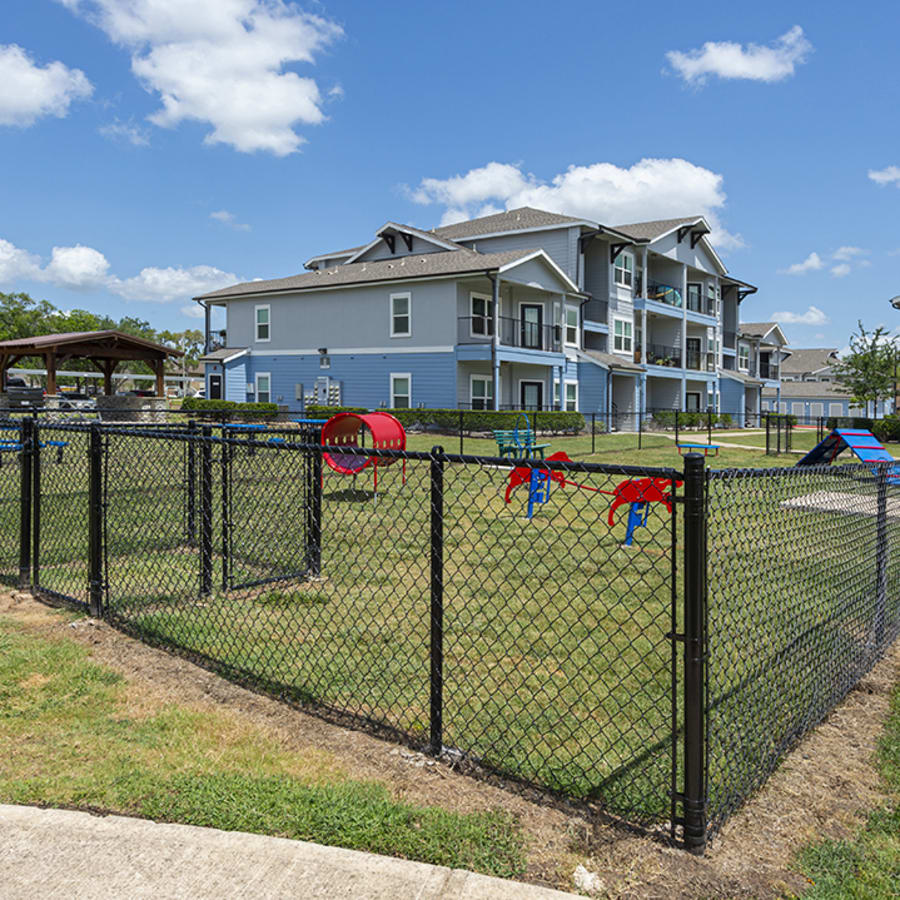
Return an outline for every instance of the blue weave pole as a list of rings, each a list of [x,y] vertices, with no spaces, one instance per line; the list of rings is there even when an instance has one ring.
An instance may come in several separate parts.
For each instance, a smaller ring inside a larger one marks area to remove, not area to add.
[[[527,515],[530,520],[533,515],[534,505],[537,503],[541,504],[546,503],[549,497],[550,489],[550,472],[536,469],[532,469],[529,484],[529,494]]]
[[[645,501],[631,503],[628,517],[625,544],[627,546],[632,546],[633,536],[635,529],[639,527],[646,526],[647,516],[649,512],[649,504]]]

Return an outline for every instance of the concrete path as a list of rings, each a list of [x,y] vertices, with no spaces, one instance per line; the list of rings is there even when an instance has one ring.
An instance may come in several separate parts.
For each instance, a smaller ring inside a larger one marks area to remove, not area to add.
[[[575,895],[468,872],[299,841],[183,825],[163,824],[118,816],[96,816],[81,812],[0,805],[0,894],[3,900],[125,898],[170,898],[211,900],[289,898],[334,898],[415,900],[561,900]]]

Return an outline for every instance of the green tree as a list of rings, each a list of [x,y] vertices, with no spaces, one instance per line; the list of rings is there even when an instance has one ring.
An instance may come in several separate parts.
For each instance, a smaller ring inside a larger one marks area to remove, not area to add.
[[[854,402],[863,404],[868,415],[870,401],[877,413],[877,400],[891,396],[893,386],[894,364],[898,349],[893,340],[889,338],[885,328],[881,325],[872,332],[867,332],[861,321],[858,321],[859,333],[850,337],[850,352],[835,368],[835,374],[839,383],[851,396]]]

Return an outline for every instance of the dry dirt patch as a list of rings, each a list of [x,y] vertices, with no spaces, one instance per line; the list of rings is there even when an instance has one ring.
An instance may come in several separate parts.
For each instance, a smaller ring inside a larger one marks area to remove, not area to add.
[[[128,682],[127,701],[131,712],[152,711],[173,702],[230,716],[237,730],[256,732],[260,739],[323,758],[328,756],[354,777],[374,779],[388,785],[397,799],[464,812],[501,808],[517,815],[528,843],[528,880],[573,890],[572,873],[578,864],[599,875],[607,896],[628,898],[717,897],[774,897],[803,890],[805,880],[791,869],[795,852],[810,840],[849,836],[862,822],[867,810],[885,801],[884,787],[873,765],[875,745],[887,715],[890,687],[900,674],[900,649],[896,645],[836,710],[795,749],[752,802],[731,818],[704,857],[698,858],[649,837],[638,836],[575,809],[549,805],[498,785],[457,773],[444,764],[428,764],[422,756],[375,737],[334,724],[234,684],[175,655],[143,644],[97,620],[67,617],[23,594],[0,595],[0,610],[23,627],[45,636],[72,639],[88,647],[92,659],[122,674]]]

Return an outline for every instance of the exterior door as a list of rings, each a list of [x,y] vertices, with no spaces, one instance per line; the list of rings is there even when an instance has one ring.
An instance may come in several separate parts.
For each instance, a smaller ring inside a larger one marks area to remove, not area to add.
[[[697,337],[688,337],[686,341],[686,359],[685,363],[687,368],[697,370],[701,370],[701,339]]]
[[[543,382],[523,381],[520,384],[520,405],[523,410],[541,410],[543,406]]]
[[[524,304],[520,306],[521,325],[521,347],[531,349],[543,350],[541,341],[543,308],[541,305]]]
[[[700,412],[700,392],[686,392],[685,396],[686,410],[688,412]]]
[[[209,399],[219,400],[223,399],[222,394],[222,374],[209,374]]]

